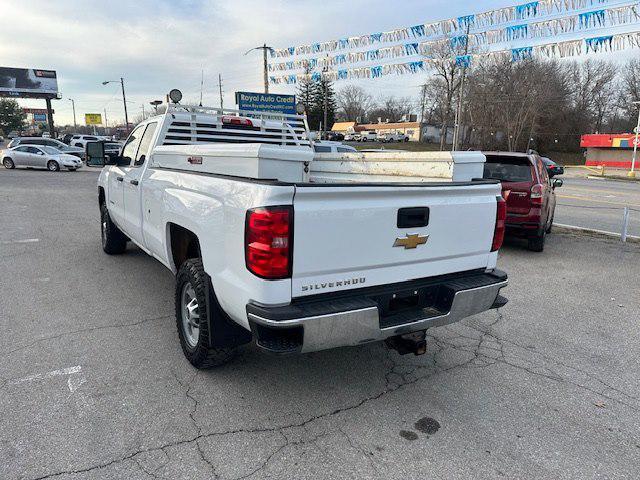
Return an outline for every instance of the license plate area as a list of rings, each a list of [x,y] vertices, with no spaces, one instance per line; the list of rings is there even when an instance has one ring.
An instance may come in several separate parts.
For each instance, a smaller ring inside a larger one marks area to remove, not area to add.
[[[407,290],[403,290],[373,297],[378,305],[381,329],[408,323],[445,314],[450,310],[454,294],[451,289],[443,285],[434,285]]]

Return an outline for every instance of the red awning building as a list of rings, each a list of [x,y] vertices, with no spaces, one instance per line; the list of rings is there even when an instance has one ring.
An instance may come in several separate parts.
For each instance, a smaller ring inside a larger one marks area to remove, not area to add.
[[[632,154],[635,138],[635,134],[631,133],[624,133],[620,134],[592,134],[582,135],[580,146],[586,149],[586,166],[601,166],[619,168],[631,168]]]

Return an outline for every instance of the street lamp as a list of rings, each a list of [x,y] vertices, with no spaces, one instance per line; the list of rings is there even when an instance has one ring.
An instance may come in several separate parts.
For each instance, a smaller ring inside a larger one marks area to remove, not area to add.
[[[156,100],[149,102],[154,108],[155,109],[155,113],[157,114],[158,106],[163,103],[162,102],[161,100]]]
[[[125,119],[126,130],[128,133],[129,127],[128,116],[127,109],[125,91],[123,78],[121,77],[119,81],[104,81],[103,80],[102,85],[106,85],[110,83],[119,83],[121,84],[123,100]]]
[[[631,169],[628,173],[628,177],[635,178],[635,165],[639,141],[640,129],[640,101],[631,102],[638,107],[638,120],[637,125],[635,129],[635,135],[633,153],[632,160]]]
[[[75,104],[74,99],[68,98],[72,103],[73,114],[74,124],[74,130],[77,130],[76,116],[75,109]]]

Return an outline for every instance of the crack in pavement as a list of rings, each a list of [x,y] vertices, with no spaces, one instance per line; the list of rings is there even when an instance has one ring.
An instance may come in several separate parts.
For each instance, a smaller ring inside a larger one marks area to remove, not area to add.
[[[5,357],[17,352],[31,347],[39,343],[77,334],[82,333],[102,330],[107,329],[121,328],[137,326],[145,323],[162,320],[162,319],[173,318],[173,315],[165,315],[146,319],[131,323],[114,324],[91,327],[70,331],[47,337],[41,337],[28,344],[23,345],[12,350],[0,354],[0,357]]]
[[[469,320],[460,323],[461,326],[469,328],[480,333],[480,338],[473,337],[454,332],[453,336],[427,334],[435,345],[435,351],[428,357],[432,362],[419,364],[402,361],[387,348],[385,358],[390,365],[384,374],[385,386],[381,391],[350,404],[285,425],[253,428],[238,428],[225,431],[203,433],[194,416],[197,410],[198,401],[191,393],[192,381],[184,394],[194,402],[190,417],[197,431],[194,436],[159,446],[142,449],[104,463],[77,470],[68,470],[34,478],[33,480],[43,480],[67,474],[69,475],[89,472],[132,459],[141,454],[167,448],[195,443],[201,457],[212,469],[216,478],[220,478],[211,462],[207,460],[199,440],[243,433],[249,434],[262,433],[280,433],[285,439],[285,443],[273,452],[261,466],[250,474],[234,479],[239,480],[250,477],[265,467],[274,456],[288,446],[309,443],[309,441],[290,442],[283,431],[288,429],[303,428],[314,422],[358,409],[364,405],[436,375],[466,368],[484,368],[500,364],[504,364],[538,377],[560,383],[576,386],[626,406],[634,411],[638,411],[638,407],[573,381],[557,373],[548,366],[525,366],[514,362],[516,360],[528,362],[523,356],[505,352],[505,344],[519,348],[530,355],[534,355],[551,363],[585,375],[589,378],[631,399],[635,398],[607,384],[593,375],[565,364],[544,354],[534,351],[513,341],[499,337],[491,330],[504,318],[502,313],[498,309],[496,319],[489,323],[478,325]],[[469,359],[445,367],[437,357],[449,350],[464,352],[470,355]],[[466,345],[459,345],[454,342],[457,338],[472,342]],[[442,331],[452,332],[447,325]],[[426,371],[426,375],[415,375],[421,371]],[[176,376],[178,383],[185,386]],[[492,357],[489,352],[496,353]],[[192,380],[196,379],[197,371]]]

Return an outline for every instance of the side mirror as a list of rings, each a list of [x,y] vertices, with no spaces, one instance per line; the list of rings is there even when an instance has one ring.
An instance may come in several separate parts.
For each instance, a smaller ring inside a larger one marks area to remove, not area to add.
[[[552,181],[552,186],[554,189],[558,187],[562,187],[563,185],[563,181],[562,179],[554,178]]]
[[[87,142],[85,150],[86,154],[86,162],[87,166],[97,166],[101,167],[107,164],[105,156],[104,144],[101,142]]]

